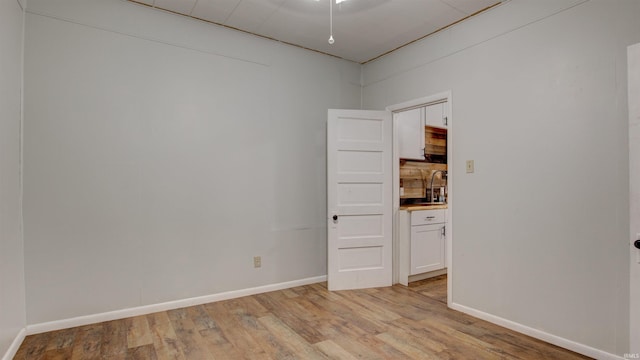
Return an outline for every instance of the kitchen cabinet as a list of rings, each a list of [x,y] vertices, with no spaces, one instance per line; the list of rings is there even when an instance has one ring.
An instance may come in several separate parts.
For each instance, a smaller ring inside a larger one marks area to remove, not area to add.
[[[411,227],[410,244],[411,248],[410,263],[410,269],[409,276],[445,268],[445,238],[446,234],[445,219],[445,209],[439,210],[423,210],[411,212]]]
[[[437,270],[442,270],[446,268],[445,258],[446,238],[446,209],[431,210],[400,211],[400,219],[399,223],[400,227],[399,258],[399,283],[407,285],[410,277],[436,271]]]
[[[424,160],[425,139],[424,132],[425,127],[424,112],[424,108],[422,107],[396,113],[395,112],[398,134],[399,156],[401,159]]]
[[[433,104],[425,107],[425,125],[435,127],[442,128],[446,128],[448,119],[447,110],[447,103],[445,102],[443,103]]]

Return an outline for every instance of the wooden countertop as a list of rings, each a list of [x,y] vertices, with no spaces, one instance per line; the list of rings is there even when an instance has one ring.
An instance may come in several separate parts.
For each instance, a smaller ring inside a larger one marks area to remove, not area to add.
[[[424,210],[426,210],[447,209],[449,205],[445,204],[434,204],[426,205],[411,204],[407,205],[403,205],[399,207],[399,210],[405,210],[411,212],[411,211]]]

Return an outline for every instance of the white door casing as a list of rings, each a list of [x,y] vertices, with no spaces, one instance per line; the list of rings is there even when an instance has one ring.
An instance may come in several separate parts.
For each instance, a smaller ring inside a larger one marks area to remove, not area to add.
[[[328,113],[327,134],[327,188],[328,286],[329,290],[340,290],[387,286],[392,286],[392,128],[391,113],[384,111],[350,110],[337,110],[329,109]]]
[[[628,47],[628,93],[629,115],[629,156],[630,196],[630,238],[631,242],[630,267],[630,348],[629,355],[634,356],[640,356],[640,250],[634,246],[634,241],[640,239],[640,43]]]
[[[454,168],[453,149],[452,106],[453,102],[452,91],[447,91],[393,105],[387,107],[386,110],[396,113],[408,109],[416,107],[428,106],[437,103],[443,103],[443,109],[444,115],[447,119],[447,126],[448,130],[447,141],[447,153],[449,154],[447,164],[450,170]],[[454,265],[452,260],[453,236],[454,230],[452,212],[453,214],[454,193],[454,171],[448,171],[448,205],[446,221],[445,262],[447,269],[447,303],[450,308],[453,303],[453,289]],[[409,232],[409,220],[400,215],[399,208],[400,201],[399,192],[394,192],[393,205],[393,211],[395,212],[397,229],[395,229],[396,249],[394,261],[394,282],[398,283],[402,283],[401,279],[403,270],[400,267],[400,257],[402,256],[400,246],[400,226],[406,226]],[[398,166],[400,158],[398,147],[396,143],[391,161]],[[400,189],[399,171],[395,171],[393,175],[393,189]],[[398,126],[396,119],[394,119],[394,126]],[[395,127],[393,131],[399,131]]]

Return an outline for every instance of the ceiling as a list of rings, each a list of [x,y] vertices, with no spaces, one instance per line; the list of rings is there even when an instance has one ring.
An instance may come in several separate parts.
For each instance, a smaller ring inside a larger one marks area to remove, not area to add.
[[[411,42],[426,36],[504,1],[505,0],[343,0],[333,4],[333,36],[335,43],[331,45],[327,42],[330,34],[330,1],[336,0],[128,0],[138,3],[180,14],[335,56],[360,63],[365,63]]]

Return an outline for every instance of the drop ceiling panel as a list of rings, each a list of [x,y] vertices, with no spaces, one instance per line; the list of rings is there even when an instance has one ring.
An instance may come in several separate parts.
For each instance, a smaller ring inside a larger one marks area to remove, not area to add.
[[[464,12],[467,16],[472,14],[480,10],[490,6],[497,2],[494,0],[441,0],[458,10]]]
[[[175,12],[183,14],[189,15],[197,0],[155,0],[154,5],[156,7]]]
[[[224,23],[238,5],[241,0],[198,0],[191,14],[191,16],[209,21],[215,22],[223,25]],[[169,1],[183,1],[181,0],[166,0]]]
[[[365,62],[434,32],[500,2],[499,0],[349,0],[333,5],[333,33],[336,43],[330,46],[327,41],[329,36],[329,0],[130,0],[231,27],[358,62]]]
[[[226,25],[251,32],[257,33],[262,26],[279,8],[281,1],[247,0],[242,0],[233,12],[228,18],[225,24]]]

